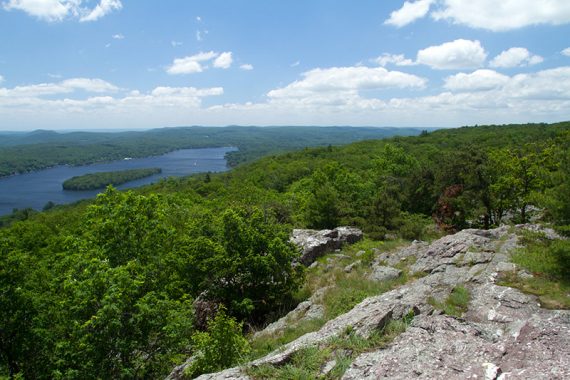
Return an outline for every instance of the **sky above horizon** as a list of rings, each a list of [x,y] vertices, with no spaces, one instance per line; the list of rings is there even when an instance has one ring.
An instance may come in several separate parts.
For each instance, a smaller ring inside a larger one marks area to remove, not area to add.
[[[563,121],[570,119],[570,0],[419,0],[412,1],[346,0],[200,0],[0,0],[0,130],[67,129],[136,129],[196,125],[320,125],[454,127],[465,125]]]

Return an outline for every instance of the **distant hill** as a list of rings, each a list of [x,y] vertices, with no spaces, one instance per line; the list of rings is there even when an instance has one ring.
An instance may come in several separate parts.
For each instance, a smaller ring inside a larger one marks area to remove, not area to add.
[[[254,127],[250,126],[210,127],[187,127],[165,128],[144,131],[114,132],[62,132],[39,130],[23,133],[10,133],[0,134],[0,176],[8,175],[43,169],[52,166],[65,164],[78,165],[121,159],[125,157],[137,158],[163,154],[177,149],[234,146],[240,150],[228,154],[227,158],[230,167],[272,153],[278,153],[308,147],[335,145],[340,145],[362,140],[379,139],[398,135],[402,136],[419,135],[421,128],[368,127]]]

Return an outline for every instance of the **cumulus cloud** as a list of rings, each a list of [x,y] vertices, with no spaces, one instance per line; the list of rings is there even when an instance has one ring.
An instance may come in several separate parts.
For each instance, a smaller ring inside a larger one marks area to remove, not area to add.
[[[408,66],[415,65],[415,62],[413,60],[405,58],[406,57],[402,54],[397,55],[385,53],[373,60],[375,62],[381,66],[386,66],[389,64],[393,64],[397,66]]]
[[[561,52],[562,55],[569,56],[570,58],[570,47],[563,49]]]
[[[353,125],[440,126],[456,126],[468,124],[530,122],[566,120],[570,117],[570,66],[508,76],[486,69],[448,76],[442,89],[430,88],[430,96],[421,91],[408,91],[407,95],[402,91],[421,89],[427,83],[424,78],[379,67],[372,68],[360,66],[314,69],[305,73],[295,82],[276,88],[268,93],[266,101],[256,103],[220,104],[204,107],[201,101],[206,97],[217,97],[225,93],[221,87],[204,88],[160,86],[150,91],[127,91],[120,89],[106,93],[107,82],[77,78],[65,81],[12,88],[0,88],[0,113],[7,124],[35,127],[39,116],[46,127],[72,128],[79,124],[92,127],[155,127],[159,125],[183,125],[196,124],[329,125],[349,124]],[[389,87],[401,89],[397,97],[382,89]],[[84,99],[84,89],[90,89],[90,96]]]
[[[495,0],[417,0],[413,2],[407,0],[400,9],[393,11],[384,23],[398,27],[402,27],[424,17],[429,13],[434,20],[445,20],[455,24],[464,25],[473,28],[495,31],[506,31],[539,24],[558,25],[570,23],[570,3],[566,0],[547,0],[543,1],[529,0],[506,0],[499,3]]]
[[[391,12],[390,17],[383,23],[390,25],[398,27],[402,27],[411,23],[420,18],[425,17],[434,1],[435,0],[419,0],[412,2],[406,1],[403,6],[399,9],[395,11]]]
[[[16,120],[32,125],[37,123],[37,116],[41,115],[42,123],[60,127],[73,127],[80,120],[84,123],[95,126],[105,125],[109,126],[128,125],[139,126],[150,122],[149,126],[163,125],[168,121],[184,123],[180,116],[187,118],[201,109],[203,97],[221,96],[224,92],[222,87],[205,88],[161,86],[147,92],[135,90],[117,96],[105,94],[106,89],[119,89],[100,79],[73,78],[59,83],[49,84],[37,84],[12,88],[0,88],[0,111],[9,120]],[[73,92],[80,89],[98,94],[84,99]]]
[[[482,66],[486,60],[487,54],[477,39],[476,41],[462,39],[458,39],[451,42],[444,43],[440,45],[429,47],[418,51],[416,62],[420,64],[424,64],[436,69],[455,69],[474,68]]]
[[[439,0],[439,8],[430,14],[435,20],[446,20],[456,24],[465,25],[474,28],[496,31],[504,31],[516,29],[528,26],[541,24],[558,25],[570,23],[570,2],[566,0],[549,0],[545,1],[527,0],[511,0],[498,2],[494,0]]]
[[[79,21],[84,22],[95,21],[101,18],[115,10],[119,10],[123,7],[121,1],[117,0],[101,0],[101,2],[92,10],[87,14],[81,17]]]
[[[207,64],[212,63],[213,67],[218,68],[226,69],[230,67],[233,61],[232,52],[227,52],[219,53],[210,51],[208,52],[201,52],[192,56],[186,56],[188,57],[174,59],[173,63],[166,69],[167,73],[172,74],[186,74],[199,73],[208,68]]]
[[[3,3],[3,8],[8,11],[15,10],[19,10],[39,19],[50,22],[54,22],[61,21],[68,17],[77,18],[81,21],[94,21],[102,17],[115,10],[119,10],[123,7],[121,1],[117,0],[102,0],[92,9],[81,5],[87,1],[81,0],[9,0]]]
[[[233,61],[232,54],[231,52],[223,52],[214,60],[213,65],[213,66],[217,68],[228,69],[231,65]]]
[[[214,58],[218,56],[218,54],[212,51],[208,52],[201,52],[192,56],[186,56],[188,57],[174,59],[173,64],[166,69],[167,73],[172,74],[185,74],[198,73],[203,71],[204,67],[202,66],[202,62],[209,61]]]
[[[454,91],[472,91],[491,90],[503,86],[509,81],[509,77],[492,70],[483,69],[477,70],[469,74],[461,73],[447,77],[445,80],[444,88]]]
[[[241,66],[240,64],[240,69],[246,71],[250,71],[254,69],[253,65],[249,64],[242,64]]]
[[[315,104],[337,106],[357,103],[362,104],[368,101],[361,97],[361,92],[367,90],[376,90],[390,88],[424,88],[427,82],[425,78],[397,71],[389,71],[381,67],[373,68],[360,66],[356,67],[336,67],[323,69],[319,68],[311,70],[302,74],[303,78],[284,87],[272,90],[267,95],[271,102],[276,102],[288,104]]]
[[[502,52],[493,59],[489,64],[492,67],[505,68],[509,68],[523,66],[534,65],[543,62],[543,58],[540,56],[531,54],[526,48],[514,47],[509,49]]]

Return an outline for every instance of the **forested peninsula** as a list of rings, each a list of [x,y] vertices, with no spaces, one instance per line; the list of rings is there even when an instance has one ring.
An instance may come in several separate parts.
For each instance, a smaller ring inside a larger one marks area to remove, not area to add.
[[[109,185],[117,186],[134,180],[151,176],[162,172],[161,168],[143,168],[141,169],[134,169],[118,171],[91,173],[73,177],[63,182],[62,186],[64,190],[68,190],[79,191],[101,189]]]
[[[270,155],[223,173],[199,174],[184,178],[170,178],[126,193],[109,188],[95,199],[75,205],[55,207],[46,212],[29,212],[0,229],[0,375],[33,379],[162,378],[189,357],[200,358],[185,371],[188,378],[257,358],[305,333],[314,331],[367,298],[423,276],[421,272],[413,277],[404,265],[414,263],[405,258],[396,265],[402,274],[393,282],[377,283],[357,276],[359,269],[349,274],[342,268],[329,268],[326,260],[313,269],[299,265],[299,251],[289,240],[293,228],[320,229],[348,225],[363,229],[365,238],[358,246],[358,258],[363,269],[390,249],[415,239],[429,241],[466,228],[485,230],[502,225],[541,220],[561,234],[570,233],[570,121],[552,124],[492,125],[425,132],[418,136],[363,141],[344,146],[326,146]],[[569,240],[553,240],[528,232],[515,259],[533,276],[505,278],[512,286],[546,297],[558,308],[569,308]],[[309,298],[318,285],[322,287],[323,317],[284,334],[260,340],[252,334]],[[459,287],[453,291],[458,301],[433,301],[433,306],[449,313],[464,306],[469,293]],[[349,350],[363,349],[370,341],[357,341],[347,327],[345,340],[336,342],[337,348],[353,342]],[[461,256],[467,268],[478,264],[469,260],[470,251]],[[305,359],[315,358],[315,351],[303,351]],[[485,237],[472,235],[476,242]],[[400,325],[404,328],[413,314]]]

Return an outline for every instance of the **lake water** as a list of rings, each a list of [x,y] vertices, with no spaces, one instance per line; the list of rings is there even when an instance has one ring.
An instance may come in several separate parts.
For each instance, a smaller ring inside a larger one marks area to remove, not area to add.
[[[64,191],[61,184],[68,178],[89,173],[155,167],[163,169],[161,173],[148,177],[126,183],[116,187],[120,189],[132,188],[156,182],[160,179],[172,176],[184,176],[201,172],[218,172],[227,170],[225,154],[236,149],[231,147],[223,148],[187,149],[171,152],[164,155],[137,159],[115,161],[75,167],[67,166],[59,166],[35,172],[0,178],[0,215],[9,214],[15,208],[21,209],[29,207],[39,210],[49,201],[59,204],[67,204],[83,199],[95,197],[101,190],[79,191]]]

